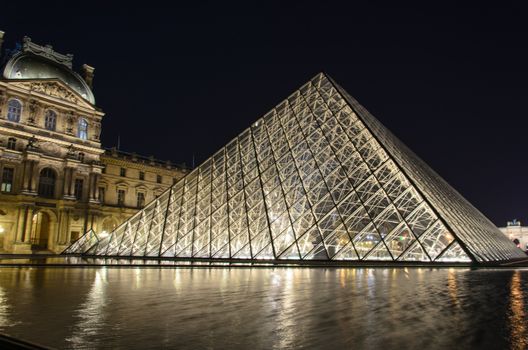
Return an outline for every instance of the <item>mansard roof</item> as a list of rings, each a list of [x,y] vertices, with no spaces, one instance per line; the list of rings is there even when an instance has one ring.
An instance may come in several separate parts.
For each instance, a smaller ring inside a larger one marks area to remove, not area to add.
[[[73,55],[63,55],[54,51],[51,46],[41,46],[31,42],[31,38],[25,37],[21,49],[17,50],[11,51],[11,56],[5,65],[2,74],[3,78],[11,80],[35,80],[58,79],[75,91],[84,99],[94,105],[95,103],[95,98],[89,86],[72,68]]]

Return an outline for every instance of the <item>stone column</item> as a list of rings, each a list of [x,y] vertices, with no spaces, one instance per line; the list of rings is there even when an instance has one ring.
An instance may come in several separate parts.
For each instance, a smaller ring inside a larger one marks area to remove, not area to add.
[[[27,227],[31,221],[32,217],[30,217],[30,207],[26,205],[21,205],[18,209],[16,230],[13,245],[13,249],[14,253],[25,254],[31,253],[31,246],[29,242],[29,235],[26,235]]]
[[[65,210],[66,219],[65,217],[64,234],[64,240],[65,242],[69,242],[69,240],[71,240],[70,232],[71,218],[72,214],[73,214],[71,210],[67,210],[66,212]]]
[[[94,173],[90,172],[89,174],[88,181],[88,187],[87,185],[88,191],[88,200],[89,202],[93,202],[94,200],[93,187]]]
[[[30,171],[30,161],[28,160],[24,160],[23,163],[23,171],[22,190],[24,192],[29,192],[30,180],[31,176]]]
[[[40,173],[39,175],[38,168],[38,162],[36,161],[31,161],[31,178],[29,186],[29,191],[32,192],[37,193],[37,183]]]
[[[31,243],[31,234],[33,226],[33,217],[35,213],[35,208],[31,207],[30,209],[28,206],[27,210],[26,225],[25,224],[26,227],[24,235],[25,237],[24,242],[27,243]]]
[[[64,167],[64,172],[63,187],[62,194],[63,198],[68,197],[69,197],[69,183],[71,176],[70,172],[71,168],[69,167]]]
[[[25,215],[27,207],[26,206],[22,206],[18,208],[17,213],[17,222],[15,235],[14,240],[14,242],[23,242],[24,238],[25,220]]]
[[[74,174],[74,170],[73,168],[69,168],[71,169],[70,173],[71,173],[70,179],[69,190],[68,194],[69,196],[74,198],[75,192],[74,194],[75,179]]]
[[[97,186],[100,174],[98,173],[92,172],[91,174],[90,172],[89,185],[89,201],[95,203],[99,203],[99,195]]]
[[[60,245],[67,244],[68,237],[67,236],[68,231],[69,215],[69,209],[61,209],[59,213],[58,237],[57,242]]]
[[[25,159],[23,161],[22,191],[20,191],[24,194],[31,195],[36,195],[36,186],[38,177],[37,166],[40,159],[40,155],[30,151],[26,150],[24,155]]]
[[[95,195],[95,199],[97,202],[101,202],[99,190],[98,183],[100,175],[98,174],[96,179],[94,189]]]

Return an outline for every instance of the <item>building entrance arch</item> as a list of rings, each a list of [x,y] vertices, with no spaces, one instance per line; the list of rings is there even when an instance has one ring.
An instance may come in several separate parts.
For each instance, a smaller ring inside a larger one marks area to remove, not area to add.
[[[50,233],[50,217],[46,212],[39,211],[33,215],[32,222],[32,227],[30,239],[32,248],[41,249],[47,249],[49,241]]]
[[[109,234],[115,230],[116,227],[117,229],[118,223],[116,219],[110,216],[104,219],[102,225],[102,229],[100,233],[104,236]]]

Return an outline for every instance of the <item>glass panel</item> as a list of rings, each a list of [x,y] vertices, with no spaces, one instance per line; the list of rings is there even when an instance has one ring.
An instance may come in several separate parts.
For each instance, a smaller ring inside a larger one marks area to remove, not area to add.
[[[354,246],[355,246],[356,250],[362,260],[381,240],[381,238],[378,233],[375,229],[373,224],[369,224],[368,226],[364,228],[361,232],[354,237],[352,241]]]
[[[297,247],[296,243],[295,243],[285,250],[279,258],[282,259],[286,259],[299,260],[300,258],[299,252]]]
[[[298,244],[300,253],[303,258],[307,260],[307,257],[314,249],[322,244],[322,239],[319,231],[316,226],[314,226],[310,229],[303,235],[298,239]],[[324,251],[325,259],[327,258],[326,253]]]
[[[363,259],[366,260],[393,260],[393,259],[386,246],[383,242],[381,242]]]
[[[437,221],[427,232],[420,236],[419,240],[422,244],[431,258],[431,259],[435,260],[440,253],[454,240],[453,236],[445,227],[440,221]]]
[[[415,241],[415,243],[409,247],[409,249],[402,254],[398,260],[403,261],[412,261],[429,262],[430,260],[429,258],[423,249],[419,242]]]
[[[396,259],[416,240],[410,229],[403,223],[402,223],[386,237],[384,239],[386,245],[394,258]]]
[[[359,259],[351,243],[348,243],[345,247],[340,250],[333,258],[333,260],[359,260]]]
[[[455,242],[435,261],[442,262],[471,262],[471,260],[463,250],[458,243],[459,242]]]
[[[328,260],[328,255],[325,248],[323,243],[322,243],[317,246],[311,251],[302,258],[305,260]]]

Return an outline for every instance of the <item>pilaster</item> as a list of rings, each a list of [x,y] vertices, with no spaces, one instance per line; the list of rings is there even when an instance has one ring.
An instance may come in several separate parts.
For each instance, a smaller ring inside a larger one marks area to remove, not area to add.
[[[24,155],[23,168],[22,194],[36,196],[37,194],[37,183],[39,174],[38,171],[38,164],[40,160],[40,155],[37,153],[25,150],[27,151]]]

